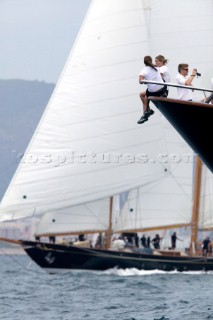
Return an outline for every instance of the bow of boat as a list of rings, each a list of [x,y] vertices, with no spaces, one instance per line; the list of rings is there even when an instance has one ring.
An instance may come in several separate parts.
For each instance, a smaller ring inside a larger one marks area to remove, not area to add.
[[[212,128],[213,110],[213,105],[200,102],[188,101],[159,97],[150,97],[150,99],[154,104],[161,112],[179,133],[190,146],[200,157],[207,166],[213,173],[213,153],[211,147]]]

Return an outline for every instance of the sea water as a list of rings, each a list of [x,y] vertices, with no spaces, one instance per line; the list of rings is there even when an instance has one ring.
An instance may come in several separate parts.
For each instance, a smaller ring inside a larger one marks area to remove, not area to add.
[[[213,273],[195,272],[184,273],[155,271],[148,272],[134,269],[122,270],[108,270],[104,272],[96,272],[74,271],[61,274],[49,275],[26,256],[6,255],[0,255],[0,320],[71,320],[119,320],[172,320],[176,319],[193,320],[213,319]]]

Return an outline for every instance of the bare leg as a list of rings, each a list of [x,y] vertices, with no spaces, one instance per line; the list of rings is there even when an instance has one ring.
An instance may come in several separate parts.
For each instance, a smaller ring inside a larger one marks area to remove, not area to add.
[[[149,100],[147,96],[146,97],[146,93],[145,91],[140,93],[140,98],[142,102],[143,106],[143,115],[139,120],[137,123],[139,124],[143,123],[148,120],[149,116],[155,113],[154,112],[153,110],[150,110],[149,105]]]
[[[147,108],[147,101],[146,92],[144,91],[140,93],[140,98],[142,102],[143,108],[143,112],[145,112]]]
[[[140,93],[140,98],[142,102],[143,106],[143,112],[149,111],[150,110],[149,105],[149,100],[146,95],[146,92],[145,91]]]

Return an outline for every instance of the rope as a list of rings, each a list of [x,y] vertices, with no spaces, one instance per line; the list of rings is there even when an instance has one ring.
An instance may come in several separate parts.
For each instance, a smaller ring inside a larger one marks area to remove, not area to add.
[[[14,255],[12,255],[8,253],[2,248],[0,248],[0,250],[3,254],[9,258],[23,269],[29,271],[31,271],[33,273],[39,274],[37,273],[39,272],[32,269],[29,269],[30,265],[31,267],[32,261],[29,262],[27,267],[22,265],[19,261],[14,258]]]

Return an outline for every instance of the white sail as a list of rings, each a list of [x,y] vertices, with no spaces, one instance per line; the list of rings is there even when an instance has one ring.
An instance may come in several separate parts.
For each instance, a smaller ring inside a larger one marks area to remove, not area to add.
[[[165,55],[169,60],[169,67],[172,77],[172,82],[175,82],[175,76],[177,73],[177,67],[179,63],[189,63],[191,69],[196,67],[202,74],[202,78],[196,79],[198,86],[210,87],[210,79],[212,78],[213,68],[210,57],[213,55],[213,44],[211,40],[213,32],[213,25],[212,21],[213,9],[213,2],[210,0],[205,2],[197,0],[186,0],[174,1],[164,0],[160,1],[156,0],[150,0],[144,2],[145,15],[147,23],[148,36],[151,55],[154,57],[160,54]],[[164,226],[165,227],[181,225],[186,225],[191,223],[193,183],[192,170],[191,166],[193,162],[191,157],[188,164],[179,163],[171,169],[172,175],[168,176],[162,183],[154,183],[145,190],[136,189],[130,193],[127,201],[121,211],[117,211],[116,230],[125,230],[150,229]],[[201,191],[200,215],[200,228],[213,228],[213,217],[212,213],[213,205],[213,177],[210,171],[203,164],[203,175]],[[185,153],[178,143],[178,138],[172,142],[178,155]],[[169,88],[170,96],[177,96],[176,89]],[[165,142],[173,131],[171,130],[165,134]],[[195,99],[200,98],[195,95]],[[171,148],[168,154],[171,154]]]
[[[193,84],[200,87],[210,88],[210,81],[213,75],[213,65],[212,63],[213,47],[212,39],[213,29],[212,17],[213,13],[213,0],[181,0],[177,1],[163,0],[150,0],[146,12],[146,16],[150,50],[153,56],[154,57],[160,54],[164,55],[170,60],[168,65],[171,73],[171,82],[176,82],[175,77],[178,72],[177,68],[180,63],[188,63],[190,72],[193,68],[197,68],[197,71],[201,73],[201,77],[194,79]],[[203,94],[194,92],[195,99],[204,98]],[[176,88],[170,90],[173,96],[176,96]]]
[[[160,1],[154,0],[145,1],[145,13],[150,47],[150,51],[153,57],[163,53],[169,60],[169,67],[172,77],[174,83],[177,72],[177,67],[179,63],[189,63],[191,69],[196,68],[204,75],[200,78],[196,82],[201,86],[209,87],[209,79],[211,79],[213,73],[213,69],[210,58],[213,53],[213,45],[210,39],[213,32],[212,16],[213,14],[213,4],[211,0],[204,2],[197,0],[178,1],[180,2],[165,0]],[[130,193],[125,205],[122,210],[117,212],[116,230],[131,230],[150,229],[160,227],[178,226],[191,224],[193,182],[192,171],[193,159],[192,157],[187,160],[183,158],[181,162],[170,168],[171,175],[159,183],[154,183],[145,190],[136,189]],[[207,168],[203,164],[203,178],[202,197],[200,208],[200,228],[211,224],[213,227],[212,211],[213,191],[212,189],[213,179],[212,175]],[[173,141],[173,146],[178,155],[183,155],[185,150],[180,147],[180,140],[177,136]],[[176,89],[169,88],[170,92],[170,96],[177,96]],[[165,134],[165,142],[170,137],[173,132],[172,129]],[[171,154],[172,151],[171,144],[167,154]],[[186,147],[185,154],[190,154]],[[181,147],[184,148],[184,142]],[[182,161],[186,161],[185,165]]]
[[[122,0],[113,1],[93,0],[84,23],[56,88],[24,157],[1,203],[1,220],[10,219],[59,210],[98,199],[104,198],[116,193],[161,179],[165,174],[163,170],[159,171],[159,165],[153,166],[144,165],[129,158],[141,153],[150,154],[153,148],[150,140],[157,138],[154,133],[150,136],[148,127],[140,128],[136,123],[141,114],[140,105],[138,94],[140,87],[138,83],[138,74],[141,67],[142,55],[148,51],[147,31],[144,17],[142,1]]]
[[[98,232],[102,232],[107,230],[109,225],[109,200],[107,197],[106,199],[69,208],[63,210],[63,212],[56,212],[58,211],[49,212],[43,215],[36,228],[36,234],[38,235],[59,234],[64,235],[72,233],[79,233]]]
[[[193,152],[156,109],[151,121],[141,126],[136,123],[142,112],[139,93],[143,88],[138,85],[138,74],[143,65],[143,57],[148,54],[154,55],[163,54],[169,58],[169,67],[174,77],[178,63],[187,62],[201,72],[207,69],[208,61],[203,53],[205,63],[201,64],[201,58],[192,47],[192,40],[190,39],[190,49],[185,49],[190,34],[194,40],[199,39],[204,34],[187,33],[186,27],[193,19],[187,22],[179,40],[178,21],[189,14],[185,9],[186,3],[198,2],[201,6],[200,0],[161,1],[123,0],[93,0],[78,37],[69,57],[55,90],[21,163],[1,203],[0,212],[0,221],[36,215],[44,215],[36,233],[58,233],[105,230],[108,218],[105,213],[109,208],[109,197],[125,192],[129,192],[123,207],[115,216],[113,227],[114,231],[176,225],[185,225],[191,222],[192,192],[192,162],[187,161],[187,155]],[[207,0],[208,12],[202,11],[207,33],[211,32],[210,14],[212,1]],[[197,20],[198,10],[192,6],[190,16]],[[182,42],[177,41],[180,54],[177,55],[175,38]],[[173,157],[175,153],[181,160],[177,162]],[[213,45],[208,45],[212,54]],[[210,40],[206,38],[206,46]],[[173,24],[169,25],[171,19]]]
[[[113,222],[112,226],[113,232],[118,232],[132,230],[150,229],[160,227],[185,226],[191,224],[192,200],[192,193],[194,157],[192,151],[168,122],[165,118],[158,115],[153,121],[157,130],[161,135],[160,141],[154,142],[155,152],[159,150],[158,157],[159,165],[164,167],[165,176],[161,179],[148,184],[120,195],[114,196],[113,217]],[[96,230],[100,232],[107,230],[109,223],[109,199],[104,199],[95,202],[75,207],[67,208],[66,213],[64,208],[62,213],[58,211],[49,212],[43,216],[38,226],[36,233],[45,235],[50,233],[61,234],[79,232],[87,232]],[[146,165],[146,157],[144,157],[144,165]]]
[[[175,76],[178,72],[177,67],[179,63],[188,63],[190,71],[195,67],[201,73],[201,77],[194,79],[193,83],[195,86],[211,88],[210,81],[212,79],[213,71],[212,57],[213,55],[213,44],[212,40],[213,28],[212,18],[213,14],[213,0],[207,0],[204,2],[201,0],[182,0],[178,1],[162,0],[151,0],[147,2],[146,18],[150,50],[153,57],[163,53],[169,60],[168,66],[171,73],[171,82],[175,82]],[[199,215],[200,219],[199,224],[199,228],[213,228],[213,213],[212,209],[213,197],[213,191],[212,187],[213,181],[213,176],[206,166],[202,165],[202,174],[201,197]],[[194,92],[194,100],[200,100],[204,98],[203,92]],[[177,92],[176,88],[169,88],[170,96],[177,97]]]
[[[129,230],[139,230],[174,227],[178,227],[190,225],[192,216],[193,192],[193,174],[194,158],[193,153],[179,135],[167,121],[162,117],[162,130],[164,133],[164,137],[165,147],[161,149],[167,151],[162,154],[162,160],[168,163],[169,174],[163,179],[148,185],[146,190],[138,188],[130,192],[124,206],[120,209],[118,207],[114,224],[114,231]]]
[[[201,193],[200,199],[199,212],[199,229],[204,229],[208,230],[208,229],[212,230],[213,226],[213,179],[211,171],[209,170],[203,165],[202,175],[201,184],[201,189],[200,193]]]

